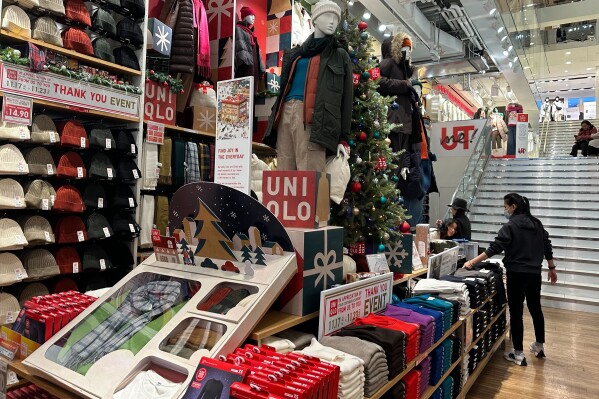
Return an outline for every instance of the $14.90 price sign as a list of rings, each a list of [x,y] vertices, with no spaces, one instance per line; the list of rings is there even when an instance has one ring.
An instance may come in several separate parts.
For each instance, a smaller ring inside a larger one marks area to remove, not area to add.
[[[4,97],[2,111],[2,121],[12,123],[30,126],[32,123],[32,99],[24,97],[5,94]]]

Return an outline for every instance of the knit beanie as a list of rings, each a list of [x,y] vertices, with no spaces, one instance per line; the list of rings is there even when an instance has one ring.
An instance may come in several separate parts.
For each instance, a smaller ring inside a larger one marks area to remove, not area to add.
[[[52,185],[48,182],[43,180],[38,179],[28,183],[25,187],[25,202],[27,207],[36,209],[47,210],[51,210],[56,197],[56,193]]]
[[[121,268],[129,268],[133,266],[134,262],[133,255],[129,246],[123,242],[115,242],[110,244],[110,249],[109,254],[111,258],[112,264],[114,267]]]
[[[93,15],[92,22],[92,26],[94,31],[101,34],[105,32],[109,34],[112,38],[117,35],[117,24],[115,20],[112,16],[110,12],[101,8],[97,8]]]
[[[82,269],[82,266],[79,254],[75,248],[71,246],[63,246],[58,249],[54,254],[55,258],[60,270],[61,274],[81,273]]]
[[[21,152],[15,145],[11,144],[6,144],[0,147],[0,174],[25,174],[30,173],[26,162]]]
[[[19,141],[30,140],[30,132],[28,127],[24,125],[17,124],[6,122],[0,122],[0,139],[3,139],[13,141]]]
[[[92,129],[89,136],[90,146],[106,150],[115,149],[116,142],[112,134],[111,130],[103,126],[97,126]]]
[[[117,149],[129,155],[135,155],[138,153],[136,143],[134,137],[130,131],[120,130],[117,134],[116,140],[117,142]]]
[[[330,12],[335,13],[339,21],[341,18],[341,8],[337,4],[332,1],[328,0],[319,0],[312,8],[312,21],[316,21],[319,16],[325,13]]]
[[[60,218],[57,222],[55,228],[56,242],[61,244],[64,243],[75,243],[87,240],[87,232],[84,224],[80,217],[72,215],[68,215]]]
[[[127,180],[135,180],[141,178],[141,172],[137,166],[134,160],[130,158],[122,158],[118,165],[117,175],[120,179]]]
[[[135,22],[127,18],[124,18],[117,24],[116,29],[116,35],[120,38],[129,39],[130,43],[136,46],[143,44],[144,37],[140,27],[137,22]]]
[[[0,253],[0,286],[4,286],[11,285],[16,282],[18,282],[28,277],[26,272],[21,261],[15,254],[8,252]]]
[[[94,51],[94,55],[99,58],[108,62],[115,63],[115,59],[113,54],[113,50],[112,46],[108,40],[104,38],[99,37],[93,40],[92,45]]]
[[[30,20],[28,16],[24,10],[15,5],[11,5],[4,8],[2,12],[2,28],[14,33],[20,36],[28,38],[31,37],[31,25]]]
[[[25,154],[24,158],[28,165],[29,172],[30,174],[43,176],[54,175],[56,174],[56,166],[52,157],[51,153],[44,147],[39,146],[30,150]]]
[[[87,208],[92,208],[105,209],[109,207],[107,195],[103,185],[97,182],[90,182],[85,188],[83,194],[84,203]]]
[[[0,179],[0,209],[22,209],[26,207],[25,199],[25,195],[22,187],[16,180],[8,178]]]
[[[61,140],[61,145],[66,146],[82,148],[89,148],[89,143],[86,131],[82,124],[75,120],[68,120],[70,121],[62,122],[57,125],[60,132]]]
[[[120,185],[115,188],[113,199],[113,207],[123,209],[128,209],[137,207],[137,203],[132,191],[130,187],[125,185]]]
[[[44,244],[55,243],[55,237],[51,226],[48,220],[41,216],[35,215],[24,217],[20,222],[25,237],[30,245],[33,244]]]
[[[45,249],[38,248],[38,249],[25,250],[21,256],[21,260],[28,275],[28,280],[37,280],[42,279],[60,274],[60,270],[52,253]]]
[[[84,250],[82,260],[83,266],[83,270],[103,270],[113,267],[111,260],[106,251],[103,247],[97,244],[91,244]]]
[[[53,209],[57,211],[71,212],[82,213],[86,209],[83,200],[79,191],[77,188],[71,185],[63,185],[56,190],[56,196],[54,204]]]
[[[242,21],[248,16],[252,15],[256,16],[256,13],[252,8],[245,6],[240,9],[240,18]]]
[[[58,28],[55,21],[48,17],[41,17],[36,19],[33,26],[33,31],[32,35],[34,39],[38,39],[43,41],[47,43],[53,44],[60,47],[63,47],[63,42]]]
[[[65,8],[62,0],[39,0],[40,8],[48,10],[60,15],[64,16],[65,14]]]
[[[145,13],[145,5],[143,0],[120,0],[120,4],[123,9],[136,19],[144,18]]]
[[[31,283],[24,287],[19,296],[19,302],[21,307],[24,306],[25,302],[35,297],[48,295],[49,291],[45,285],[41,283]]]
[[[40,6],[39,1],[40,0],[17,0],[16,3],[23,9],[32,9]]]
[[[6,218],[2,218],[0,221],[0,250],[18,250],[28,245],[28,243],[21,228],[17,222],[11,219]]]
[[[67,18],[91,28],[91,21],[89,12],[82,0],[63,0],[65,11],[66,18]]]
[[[114,49],[113,52],[114,57],[117,64],[136,70],[140,70],[140,65],[137,56],[134,51],[130,47],[126,46],[122,46]]]
[[[57,176],[61,177],[84,178],[88,175],[82,159],[80,155],[75,152],[71,151],[62,155],[58,163],[57,170]]]
[[[71,27],[62,32],[62,37],[65,48],[73,50],[80,53],[92,56],[94,55],[93,48],[91,40],[83,30]]]
[[[31,141],[34,143],[44,144],[48,144],[55,143],[60,141],[60,139],[56,126],[51,118],[43,114],[41,114],[34,117],[32,122]]]
[[[141,229],[139,225],[131,214],[116,214],[113,218],[112,228],[113,228],[115,234],[119,235],[132,236],[136,236],[140,233]]]
[[[110,237],[114,235],[114,232],[105,216],[99,213],[93,213],[88,216],[86,226],[88,234],[88,239],[101,239]]]
[[[57,293],[73,291],[78,291],[78,287],[76,283],[70,278],[62,278],[57,281],[54,284],[52,289],[52,293]]]
[[[90,177],[95,177],[105,179],[111,179],[116,177],[116,172],[109,157],[103,153],[97,153],[92,157],[90,165],[89,172]]]
[[[13,323],[16,319],[20,311],[20,306],[19,302],[13,295],[6,293],[0,293],[0,325],[3,325]]]

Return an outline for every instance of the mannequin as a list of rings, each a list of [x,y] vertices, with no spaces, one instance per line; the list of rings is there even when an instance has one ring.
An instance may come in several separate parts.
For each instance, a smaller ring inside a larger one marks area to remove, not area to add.
[[[551,105],[548,97],[546,97],[544,101],[545,102],[541,104],[540,109],[540,117],[539,122],[543,122],[550,119],[550,111]]]
[[[563,108],[564,104],[560,98],[556,97],[551,107],[551,120],[554,121],[562,121],[563,119]]]
[[[264,74],[265,70],[265,66],[259,46],[258,41],[254,33],[255,12],[249,7],[242,7],[240,11],[241,21],[238,22],[235,29],[235,77],[254,76],[254,87],[256,92],[259,86],[259,81]]]
[[[339,142],[345,140],[350,131],[353,98],[352,65],[348,52],[339,45],[334,35],[341,17],[341,8],[330,0],[321,0],[312,7],[314,32],[301,46],[292,49],[284,54],[281,78],[281,90],[273,107],[265,134],[264,143],[277,148],[278,170],[304,170],[325,171],[326,167],[325,159],[327,150],[335,154]]]
[[[506,107],[506,114],[504,117],[504,121],[507,120],[508,128],[508,136],[506,156],[515,155],[516,151],[516,132],[517,118],[517,114],[523,112],[523,106],[517,103],[509,103]]]

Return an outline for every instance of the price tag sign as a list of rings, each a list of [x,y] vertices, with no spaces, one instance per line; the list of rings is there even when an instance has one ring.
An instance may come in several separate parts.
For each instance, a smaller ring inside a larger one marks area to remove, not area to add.
[[[85,137],[81,137],[80,140],[80,147],[82,148],[86,148],[86,139]]]
[[[24,173],[25,171],[25,164],[23,162],[19,162],[17,165],[17,169],[18,173]]]
[[[135,154],[136,152],[136,146],[135,144],[131,144],[131,154]]]
[[[138,179],[139,177],[138,171],[135,168],[134,170],[133,168],[132,173],[135,179]]]
[[[112,168],[107,168],[107,175],[108,179],[112,179],[113,177],[113,172]]]
[[[103,230],[105,237],[108,237],[106,238],[110,237],[110,233],[108,227],[104,227]]]
[[[47,199],[42,199],[42,210],[49,210],[49,200]]]
[[[18,280],[21,280],[25,278],[25,276],[23,274],[23,269],[19,268],[15,269],[15,275]]]
[[[53,195],[51,195],[50,198],[51,205],[53,206],[55,201],[55,196]]]
[[[147,122],[146,138],[146,142],[156,144],[162,145],[164,141],[164,133],[165,127],[163,124],[152,122]],[[134,145],[131,145],[132,149],[131,154],[135,153],[134,150]]]
[[[129,223],[129,226],[131,233],[135,233],[135,228],[133,224]]]
[[[45,240],[48,242],[51,242],[51,237],[49,232],[48,231],[44,231]]]
[[[79,273],[79,262],[73,262],[73,273]]]
[[[106,264],[105,259],[100,259],[99,262],[101,270],[106,270]]]
[[[83,167],[77,167],[77,178],[81,178],[85,177],[83,175]]]
[[[98,200],[98,206],[96,207],[100,208],[103,208],[104,206],[104,199],[101,197],[99,197]]]
[[[51,132],[49,133],[50,143],[56,143],[57,139],[55,133],[56,132]]]
[[[2,121],[6,122],[31,126],[32,122],[32,110],[33,100],[30,98],[6,94],[4,96],[2,111]]]
[[[15,208],[19,208],[23,207],[23,198],[19,196],[17,196],[14,198],[15,202]]]
[[[132,208],[136,207],[135,206],[134,198],[130,197],[128,199],[129,202],[129,206]]]
[[[53,164],[47,164],[47,174],[49,175],[53,175],[54,173],[54,171]]]
[[[106,142],[105,148],[107,149],[111,149],[111,140],[112,139],[108,138],[107,137]]]
[[[17,244],[17,245],[21,245],[25,244],[25,241],[23,236],[21,235],[15,235],[15,240]]]
[[[84,234],[83,231],[77,231],[77,233],[78,241],[81,242],[85,240]]]

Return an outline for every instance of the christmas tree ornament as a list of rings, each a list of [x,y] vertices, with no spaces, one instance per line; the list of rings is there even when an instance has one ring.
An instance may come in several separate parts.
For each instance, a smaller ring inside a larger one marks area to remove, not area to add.
[[[354,182],[352,185],[351,190],[352,188],[352,192],[357,193],[361,191],[362,187],[362,186],[360,182]]]
[[[359,136],[358,134],[358,139],[361,141],[365,141],[367,138],[367,134],[364,132],[360,132]]]
[[[383,174],[383,179],[386,181],[388,181],[388,177],[387,174]]]
[[[390,235],[388,233],[384,233],[383,235],[383,239],[386,241],[388,241],[390,239]]]
[[[349,30],[349,25],[347,20],[344,20],[343,23],[343,30],[346,32],[350,31]]]
[[[392,110],[397,110],[399,108],[399,104],[398,104],[394,101],[391,106]]]
[[[362,158],[358,157],[357,157],[355,161],[356,164],[361,164],[363,162]]]
[[[382,244],[379,244],[378,248],[378,252],[381,253],[385,251],[385,245],[381,243]]]
[[[380,133],[377,131],[376,130],[373,134],[373,137],[378,139],[380,137]]]
[[[364,94],[363,94],[360,96],[361,100],[366,100],[367,98],[368,97]]]
[[[363,32],[360,34],[360,38],[364,41],[366,41],[367,40],[369,36],[367,32]]]
[[[398,199],[398,204],[400,204],[400,205],[404,203],[404,201],[403,197],[400,196]]]
[[[410,231],[410,225],[407,221],[403,221],[401,225],[400,226],[400,231],[403,233],[409,233]]]
[[[376,210],[376,208],[374,205],[371,210],[373,212],[377,211]]]
[[[385,204],[387,202],[387,198],[385,196],[381,196],[379,200],[381,204]]]
[[[354,146],[355,145],[355,141],[351,139],[348,141],[348,143],[350,146]]]
[[[375,128],[379,128],[380,126],[380,122],[377,120],[376,120],[372,123],[374,123]]]
[[[378,184],[379,181],[378,178],[374,178],[373,181],[373,182],[375,185]]]
[[[358,29],[361,31],[363,31],[367,29],[368,28],[368,24],[366,22],[362,21],[361,20],[358,24]]]
[[[370,73],[368,71],[364,71],[361,75],[361,80],[364,82],[368,81],[371,77]]]
[[[351,52],[349,53],[354,52],[354,48],[350,45],[349,47],[348,45],[348,51]]]
[[[355,214],[356,216],[360,214],[360,209],[356,207],[355,208],[354,207],[352,211],[354,216]]]
[[[394,175],[395,176],[392,176],[391,180],[395,182],[397,182],[399,180],[398,176]]]
[[[386,139],[384,140],[387,145],[391,145],[391,139],[387,137],[388,138],[384,138]]]

